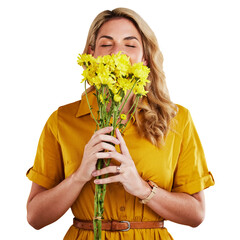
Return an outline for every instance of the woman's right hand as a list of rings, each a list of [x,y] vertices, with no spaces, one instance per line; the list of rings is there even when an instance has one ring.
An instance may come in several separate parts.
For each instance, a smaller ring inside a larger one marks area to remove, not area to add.
[[[61,217],[72,205],[76,200],[80,193],[84,184],[92,178],[92,173],[96,168],[96,163],[99,158],[109,158],[109,153],[103,150],[107,150],[111,152],[116,151],[115,147],[110,144],[120,144],[119,140],[111,136],[106,134],[110,133],[113,129],[112,127],[108,127],[99,130],[95,132],[85,147],[83,156],[81,164],[77,171],[71,175],[72,177],[65,178],[63,181],[53,188],[48,190],[37,184],[33,182],[32,188],[29,197],[27,206],[28,216],[28,221],[34,228],[39,229],[55,221]]]
[[[109,156],[108,152],[104,151],[105,150],[112,152],[116,151],[115,147],[111,144],[117,145],[120,143],[118,139],[110,135],[106,135],[109,133],[113,130],[113,127],[106,127],[104,128],[99,130],[95,132],[89,141],[85,146],[82,161],[80,166],[76,172],[75,175],[76,179],[80,181],[86,182],[91,180],[92,176],[92,172],[96,170],[96,164],[98,159],[104,159],[109,158]]]

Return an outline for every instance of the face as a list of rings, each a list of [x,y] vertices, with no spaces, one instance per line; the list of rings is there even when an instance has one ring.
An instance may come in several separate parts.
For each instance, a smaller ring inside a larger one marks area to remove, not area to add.
[[[120,50],[122,54],[125,54],[130,57],[131,63],[143,62],[146,66],[146,62],[143,56],[143,51],[142,40],[141,36],[138,31],[134,25],[130,20],[123,18],[113,19],[103,24],[98,33],[94,51],[89,48],[89,52],[95,57],[106,55],[117,54]]]

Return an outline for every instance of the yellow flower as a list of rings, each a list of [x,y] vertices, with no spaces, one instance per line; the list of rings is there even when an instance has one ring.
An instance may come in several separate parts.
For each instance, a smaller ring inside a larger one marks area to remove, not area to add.
[[[109,89],[111,90],[114,95],[118,93],[119,91],[119,89],[116,84],[111,84],[113,85],[108,85]]]
[[[105,65],[103,64],[99,64],[96,73],[98,77],[101,84],[104,85],[108,85],[108,86],[113,84],[115,83],[115,79],[114,78],[109,70],[108,65],[103,66]]]
[[[142,62],[131,65],[130,61],[128,56],[120,52],[117,54],[107,55],[94,58],[92,55],[86,54],[79,55],[78,60],[79,65],[83,66],[84,70],[82,74],[84,78],[83,78],[82,82],[87,80],[90,85],[94,85],[98,91],[104,85],[108,87],[114,95],[114,101],[119,103],[122,99],[120,92],[125,95],[127,91],[132,89],[133,85],[135,84],[133,91],[133,93],[141,96],[147,94],[147,91],[145,91],[145,85],[149,82],[148,77],[150,70],[147,66],[144,66]]]
[[[130,57],[128,57],[120,52],[118,54],[113,56],[114,58],[116,68],[115,73],[117,77],[120,77],[128,75],[131,65],[129,58]]]
[[[131,89],[134,83],[130,79],[126,78],[119,77],[117,80],[117,84],[116,84],[119,88],[123,90],[126,95],[126,91]]]
[[[137,84],[135,85],[133,90],[134,94],[142,96],[147,96],[145,95],[149,92],[147,91],[145,91],[144,85],[140,84]]]
[[[118,95],[114,95],[114,101],[116,102],[120,102],[122,98],[122,97]]]
[[[95,72],[88,68],[87,68],[83,71],[82,76],[84,77],[81,82],[84,82],[86,79],[90,85],[93,85],[94,80],[96,76]]]
[[[96,60],[92,55],[88,54],[79,54],[78,59],[77,61],[80,66],[84,66],[89,67],[87,66],[92,65],[96,63]]]
[[[142,62],[138,63],[133,64],[132,68],[131,69],[132,74],[136,77],[135,78],[141,79],[141,80],[149,82],[148,81],[147,79],[150,71],[150,69],[146,66],[144,66]]]
[[[103,56],[99,56],[96,60],[96,62],[100,65],[106,66],[106,68],[108,68],[110,72],[114,72],[115,68],[114,58],[112,54],[112,56],[110,55],[105,55]]]
[[[126,115],[125,114],[121,114],[120,117],[122,120],[126,120]]]

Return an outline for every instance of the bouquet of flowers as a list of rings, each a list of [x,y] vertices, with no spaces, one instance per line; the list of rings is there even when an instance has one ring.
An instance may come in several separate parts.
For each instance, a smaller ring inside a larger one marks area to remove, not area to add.
[[[113,130],[111,134],[113,137],[116,127],[122,132],[130,121],[136,110],[140,98],[148,93],[145,90],[146,83],[149,83],[148,77],[150,70],[147,66],[144,66],[142,62],[131,65],[129,58],[120,52],[118,54],[106,55],[95,58],[91,55],[87,54],[79,54],[78,59],[78,64],[84,68],[82,75],[85,78],[81,81],[85,83],[85,89],[86,97],[90,111],[94,120],[96,123],[96,130],[109,126],[113,126]],[[104,205],[104,199],[106,192],[106,184],[102,185],[96,185],[95,189],[94,210],[94,217],[93,221],[94,229],[94,239],[101,239],[101,226],[103,217]],[[98,115],[97,120],[93,115],[91,107],[88,100],[86,88],[86,82],[95,87],[98,106]],[[133,104],[127,113],[123,113],[122,111],[132,92],[136,95]],[[104,166],[109,166],[110,162],[110,159],[98,159],[97,165],[97,169],[100,169]],[[124,124],[121,122],[126,119],[129,115],[129,120]],[[101,178],[102,176],[96,177]]]

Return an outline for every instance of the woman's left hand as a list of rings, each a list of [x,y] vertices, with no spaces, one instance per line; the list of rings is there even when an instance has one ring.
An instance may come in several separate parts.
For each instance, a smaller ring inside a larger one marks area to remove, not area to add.
[[[125,142],[119,130],[120,129],[116,129],[116,138],[120,141],[120,145],[121,153],[115,152],[108,152],[108,158],[113,158],[120,162],[121,166],[109,166],[102,169],[94,171],[92,175],[96,177],[97,176],[103,175],[111,173],[115,174],[115,175],[107,178],[97,179],[93,182],[96,184],[106,184],[116,182],[120,182],[123,186],[126,191],[131,194],[141,199],[145,198],[150,194],[151,190],[147,182],[142,179],[139,174],[131,157]]]

